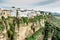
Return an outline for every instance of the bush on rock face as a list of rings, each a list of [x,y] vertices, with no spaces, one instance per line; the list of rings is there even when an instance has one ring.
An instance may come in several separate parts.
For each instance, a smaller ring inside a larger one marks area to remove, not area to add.
[[[28,21],[29,21],[28,17],[22,17],[23,24],[24,23],[26,23],[28,26]]]
[[[0,31],[3,31],[5,27],[1,24],[0,25]]]

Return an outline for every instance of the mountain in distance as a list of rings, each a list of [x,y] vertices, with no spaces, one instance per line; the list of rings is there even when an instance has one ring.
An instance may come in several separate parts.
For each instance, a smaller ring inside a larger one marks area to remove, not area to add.
[[[51,14],[55,16],[60,16],[60,13],[55,12],[53,13]]]

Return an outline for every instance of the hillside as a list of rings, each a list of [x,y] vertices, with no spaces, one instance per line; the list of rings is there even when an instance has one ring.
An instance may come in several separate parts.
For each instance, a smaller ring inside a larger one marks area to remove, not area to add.
[[[60,20],[53,15],[49,14],[50,15],[38,15],[34,16],[34,18],[23,17],[19,18],[15,17],[10,17],[6,18],[3,16],[1,17],[0,22],[0,40],[59,40],[60,38],[59,34],[60,36]]]

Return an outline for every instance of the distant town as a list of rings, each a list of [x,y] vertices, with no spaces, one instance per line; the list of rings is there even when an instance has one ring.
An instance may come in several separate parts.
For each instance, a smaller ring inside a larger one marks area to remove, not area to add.
[[[0,8],[0,19],[2,15],[3,16],[6,18],[9,16],[13,16],[12,17],[14,16],[15,18],[17,13],[18,17],[33,17],[37,15],[40,15],[45,14],[43,15],[47,14],[47,15],[51,12],[46,12],[38,10],[39,11],[32,9],[30,10],[26,9],[28,10],[23,10],[19,8],[12,7],[11,9],[6,9]]]

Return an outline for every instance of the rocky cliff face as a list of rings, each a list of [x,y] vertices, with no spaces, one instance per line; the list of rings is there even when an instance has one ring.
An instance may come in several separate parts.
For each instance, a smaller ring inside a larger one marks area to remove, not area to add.
[[[20,27],[19,27],[19,32],[18,31],[17,25],[15,26],[16,29],[15,29],[15,32],[17,33],[17,39],[16,40],[24,40],[27,37],[31,36],[32,34],[34,34],[33,30],[31,29],[31,25],[32,27],[34,26],[36,26],[34,27],[35,28],[35,32],[40,29],[39,28],[44,26],[43,20],[41,20],[40,24],[41,23],[41,26],[40,27],[38,26],[39,25],[39,23],[37,22],[37,26],[35,22],[34,25],[33,25],[33,23],[30,23],[28,25],[20,24]],[[3,31],[4,32],[4,36],[3,33],[0,34],[0,40],[6,40],[7,39],[6,37],[7,37],[7,35],[5,31],[6,31],[6,29]],[[9,24],[8,25],[9,25]],[[33,25],[33,26],[32,25]],[[9,26],[8,27],[9,27]]]
[[[40,28],[44,28],[45,24],[45,18],[44,20],[41,16],[36,17],[35,19],[31,19],[31,20],[30,22],[27,18],[27,22],[25,18],[25,20],[21,19],[17,20],[19,19],[11,18],[9,18],[2,20],[3,24],[1,25],[4,25],[5,29],[4,27],[4,31],[2,31],[3,33],[0,34],[0,40],[8,40],[6,39],[11,40],[25,40],[29,37],[35,34],[35,31],[36,33],[39,29],[40,31]],[[36,38],[39,38],[35,40],[37,40],[42,37],[43,37],[42,33],[41,31],[41,35],[38,37]],[[39,20],[40,17],[42,18],[40,19]],[[40,39],[42,40],[44,38]],[[3,34],[4,33],[4,36]],[[40,34],[40,33],[39,32],[39,34]]]

